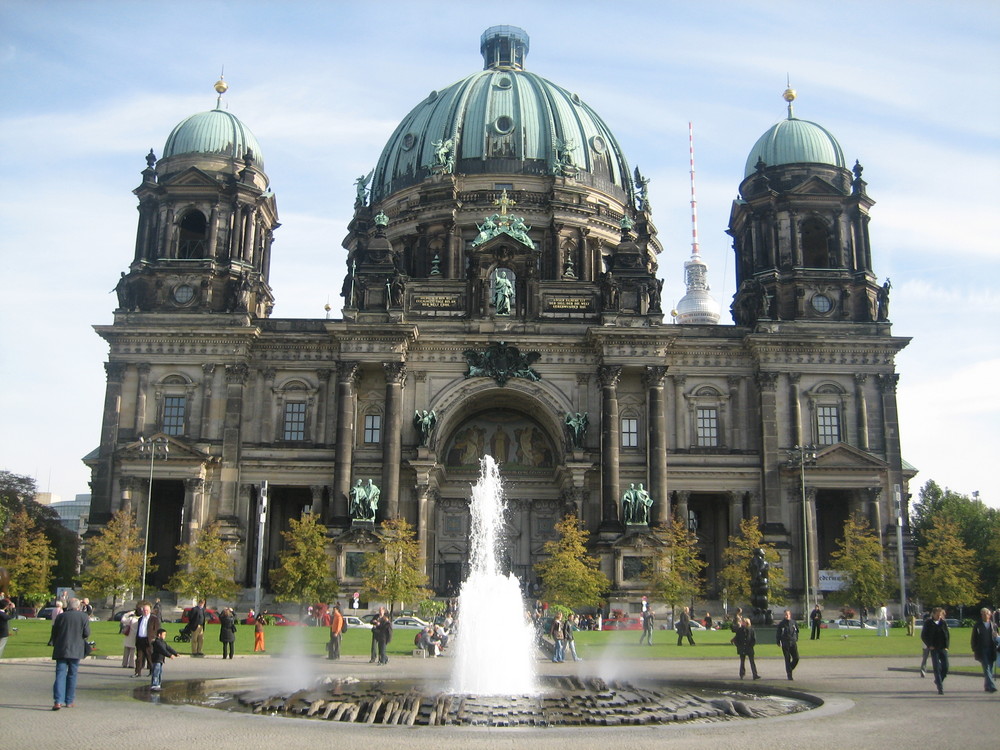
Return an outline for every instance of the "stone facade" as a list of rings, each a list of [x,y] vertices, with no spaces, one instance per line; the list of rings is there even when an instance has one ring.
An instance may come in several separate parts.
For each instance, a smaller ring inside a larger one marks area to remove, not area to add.
[[[190,541],[206,523],[218,519],[231,542],[240,583],[254,582],[260,482],[270,485],[263,568],[275,567],[289,519],[311,510],[326,523],[343,591],[358,586],[358,556],[373,545],[380,520],[401,515],[416,527],[432,587],[443,595],[464,576],[468,548],[469,496],[484,452],[500,461],[510,503],[508,565],[529,584],[556,522],[568,512],[580,516],[619,599],[639,600],[642,562],[658,541],[648,525],[623,524],[620,498],[630,486],[642,484],[651,494],[650,524],[679,515],[698,533],[712,595],[728,537],[744,518],[756,516],[783,556],[792,591],[802,589],[806,538],[813,587],[849,512],[862,512],[882,534],[893,521],[894,487],[905,497],[910,471],[901,459],[895,397],[895,356],[909,340],[893,336],[867,242],[868,198],[859,174],[836,166],[762,166],[741,185],[731,224],[740,286],[732,306],[738,325],[676,325],[664,321],[656,232],[648,199],[620,169],[586,172],[587,159],[557,170],[514,169],[510,160],[463,171],[461,143],[453,143],[451,155],[372,199],[361,182],[348,234],[343,316],[334,320],[271,318],[270,241],[278,225],[275,199],[252,156],[228,159],[173,154],[143,171],[137,246],[112,324],[96,328],[110,348],[101,446],[87,460],[93,471],[92,527],[123,506],[153,520],[159,584],[175,569],[175,544]],[[348,516],[351,487],[370,478],[382,491],[374,530],[356,527]],[[802,473],[788,451],[816,444],[816,462],[805,466],[805,508],[801,497]],[[169,442],[167,458],[142,451],[151,438]],[[433,412],[434,423],[424,430],[413,415]]]

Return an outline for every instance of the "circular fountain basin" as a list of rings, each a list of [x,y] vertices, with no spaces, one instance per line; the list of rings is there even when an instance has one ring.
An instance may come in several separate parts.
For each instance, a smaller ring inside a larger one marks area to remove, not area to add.
[[[160,696],[162,701],[200,705],[217,709],[360,724],[418,726],[535,727],[659,725],[677,723],[752,720],[803,712],[819,706],[823,702],[810,696],[783,691],[721,687],[661,681],[605,681],[596,677],[542,677],[538,693],[511,695],[467,695],[418,680],[360,680],[349,678],[325,678],[313,686],[290,692],[247,685],[244,681],[214,680],[167,684]]]

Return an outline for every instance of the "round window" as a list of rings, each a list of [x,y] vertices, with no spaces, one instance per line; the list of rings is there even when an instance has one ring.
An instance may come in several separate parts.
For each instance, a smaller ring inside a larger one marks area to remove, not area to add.
[[[436,90],[432,90],[428,96],[427,99],[428,103],[433,102],[438,98],[438,93]]]
[[[811,304],[816,311],[820,313],[828,313],[832,308],[833,304],[829,297],[822,294],[817,294],[812,297]]]
[[[605,152],[608,146],[602,136],[593,136],[590,141],[592,149],[597,153],[601,154]]]
[[[413,148],[416,142],[416,137],[412,133],[408,133],[403,137],[402,144],[402,148],[407,151]]]
[[[495,119],[494,126],[497,131],[502,134],[506,134],[512,132],[514,128],[514,120],[509,116],[503,115]]]
[[[176,302],[181,305],[184,305],[192,301],[194,297],[195,291],[191,285],[187,284],[181,284],[174,288],[173,293],[173,297]]]
[[[503,89],[508,89],[512,87],[512,82],[509,76],[504,75],[498,78],[495,83],[496,87]]]

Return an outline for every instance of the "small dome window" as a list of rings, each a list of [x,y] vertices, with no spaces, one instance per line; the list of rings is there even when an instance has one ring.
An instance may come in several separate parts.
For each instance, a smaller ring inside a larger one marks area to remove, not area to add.
[[[407,133],[402,140],[402,148],[407,151],[412,149],[416,143],[416,136],[411,133]]]
[[[512,86],[512,81],[510,77],[506,75],[498,77],[495,81],[495,87],[502,89],[510,89]]]
[[[581,105],[582,101],[580,97],[577,93],[573,93],[572,96],[572,100],[574,104]]]
[[[507,115],[502,115],[495,120],[494,127],[499,134],[508,134],[514,130],[514,122],[513,118]]]
[[[438,93],[436,90],[432,90],[428,96],[427,98],[427,102],[430,103],[435,102],[438,97]]]
[[[590,141],[591,147],[597,154],[603,154],[607,149],[607,144],[603,137],[598,135],[592,137]]]

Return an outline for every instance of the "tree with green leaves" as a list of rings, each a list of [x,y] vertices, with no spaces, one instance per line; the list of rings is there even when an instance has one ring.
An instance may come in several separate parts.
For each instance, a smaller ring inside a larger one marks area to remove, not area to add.
[[[37,488],[34,478],[5,471],[0,471],[0,531],[6,530],[9,521],[17,511],[24,510],[37,527],[47,538],[55,557],[51,572],[54,585],[71,585],[77,573],[77,559],[79,551],[79,536],[62,525],[56,510],[50,506],[36,502]]]
[[[958,525],[944,517],[934,518],[925,532],[923,543],[918,547],[914,576],[917,593],[925,606],[943,606],[974,605],[981,600],[980,581],[975,553],[967,547],[961,538]]]
[[[749,602],[751,595],[751,582],[750,563],[756,549],[764,549],[765,559],[770,565],[769,582],[770,588],[769,597],[771,602],[777,604],[784,602],[787,577],[781,563],[781,558],[774,545],[764,541],[758,518],[754,516],[740,521],[739,535],[729,536],[729,544],[722,554],[725,565],[719,573],[719,581],[727,589],[730,602]]]
[[[673,519],[655,529],[656,535],[663,541],[663,545],[648,559],[645,570],[653,595],[669,604],[673,608],[702,595],[704,586],[701,574],[707,563],[700,558],[697,536],[679,519]]]
[[[975,565],[981,581],[981,589],[990,597],[988,601],[966,602],[970,604],[994,604],[1000,596],[1000,537],[1000,509],[987,507],[982,501],[939,486],[930,479],[919,492],[919,499],[913,506],[911,514],[911,526],[918,550],[928,541],[934,521],[939,518],[947,519],[956,525],[959,537],[967,548],[974,553]]]
[[[7,527],[0,545],[0,567],[6,568],[10,578],[8,595],[17,597],[20,604],[39,604],[48,601],[52,595],[52,570],[55,564],[55,554],[48,539],[39,526],[23,507],[8,516]]]
[[[830,557],[832,567],[845,574],[846,584],[841,590],[828,593],[830,600],[844,604],[853,602],[872,610],[882,605],[887,599],[892,590],[893,568],[884,555],[880,541],[866,520],[861,515],[852,515],[845,522],[842,537],[835,542],[836,546]]]
[[[141,583],[143,556],[143,542],[142,533],[131,512],[123,509],[115,512],[101,531],[87,541],[84,551],[84,565],[80,578],[81,591],[91,598],[103,598],[112,597],[112,610],[116,609],[119,600],[124,601]],[[147,572],[154,572],[158,567],[151,563],[156,555],[150,552],[147,556]]]
[[[379,536],[381,540],[380,549],[366,553],[362,565],[363,586],[370,592],[372,598],[386,602],[391,616],[397,603],[416,602],[432,597],[427,588],[429,579],[424,572],[414,529],[404,518],[393,518],[383,521]]]
[[[589,535],[576,516],[568,515],[554,526],[559,538],[544,543],[545,558],[535,565],[535,570],[541,580],[543,597],[549,604],[558,604],[573,608],[600,606],[610,586],[610,581],[600,569],[598,558],[588,555],[586,545]]]
[[[287,546],[279,555],[279,567],[270,571],[272,587],[277,598],[283,601],[297,602],[302,608],[311,603],[330,601],[336,597],[339,587],[333,572],[333,559],[326,549],[326,528],[320,521],[318,514],[305,513],[300,520],[290,519],[288,531],[281,532]]]
[[[178,570],[167,583],[167,588],[184,597],[190,597],[197,601],[204,599],[217,599],[230,600],[241,590],[235,579],[234,561],[229,553],[229,546],[221,536],[219,523],[215,522],[203,528],[195,542],[187,545],[178,545]]]

